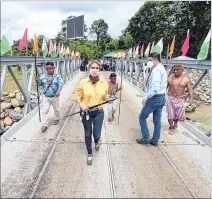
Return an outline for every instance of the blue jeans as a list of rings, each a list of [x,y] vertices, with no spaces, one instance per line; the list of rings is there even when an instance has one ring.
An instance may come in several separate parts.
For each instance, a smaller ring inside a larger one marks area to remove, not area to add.
[[[84,127],[85,135],[85,140],[88,153],[88,154],[92,154],[92,135],[93,133],[95,143],[97,143],[99,140],[101,136],[102,125],[104,118],[104,111],[102,110],[96,110],[94,111],[90,111],[88,112],[89,116],[89,120],[86,120],[86,114],[82,115],[82,113],[81,112],[82,122]]]
[[[165,105],[165,95],[163,96],[156,96],[151,98],[147,100],[145,105],[140,113],[139,117],[139,121],[141,128],[141,132],[143,137],[143,141],[148,142],[150,141],[149,136],[149,131],[146,120],[151,113],[153,113],[154,132],[153,134],[152,143],[157,145],[160,138],[161,128],[161,119],[163,106]]]

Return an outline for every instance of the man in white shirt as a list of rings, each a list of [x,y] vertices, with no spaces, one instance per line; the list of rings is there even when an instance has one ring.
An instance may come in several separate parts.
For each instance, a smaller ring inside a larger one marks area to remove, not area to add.
[[[143,106],[143,108],[139,116],[139,120],[141,128],[141,132],[143,137],[142,139],[137,139],[136,141],[140,144],[151,144],[155,146],[158,146],[159,138],[160,140],[161,126],[161,119],[163,106],[165,105],[165,96],[167,85],[167,73],[164,67],[160,62],[159,59],[156,54],[152,54],[148,59],[147,65],[151,70],[146,82],[147,91],[145,96],[142,102]],[[153,137],[150,141],[149,136],[149,131],[146,120],[151,113],[153,113],[153,118],[154,128]]]

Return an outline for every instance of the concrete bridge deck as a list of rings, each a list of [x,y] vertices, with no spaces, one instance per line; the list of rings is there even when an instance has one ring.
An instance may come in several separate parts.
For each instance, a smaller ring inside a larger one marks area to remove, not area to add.
[[[142,107],[141,103],[142,97],[140,93],[124,79],[123,84],[120,123],[117,123],[117,115],[114,123],[110,124],[107,123],[107,111],[105,111],[105,119],[102,132],[102,143],[98,152],[94,151],[93,166],[88,166],[86,160],[87,156],[83,129],[79,115],[62,119],[59,125],[55,126],[50,126],[46,133],[41,133],[40,130],[41,125],[38,118],[38,113],[31,113],[30,119],[20,121],[20,128],[4,142],[1,148],[1,198],[79,198],[120,198],[124,197],[137,198],[210,198],[211,188],[210,178],[211,172],[211,149],[181,125],[175,134],[171,136],[167,133],[168,125],[165,111],[163,115],[161,142],[159,147],[138,145],[135,140],[141,137],[140,127],[138,121],[138,115]],[[79,107],[74,102],[74,92],[76,85],[83,76],[87,75],[81,71],[62,91],[60,104],[61,116],[73,112],[78,111]],[[153,129],[152,118],[151,116],[147,122],[151,130]],[[104,72],[100,74],[107,79],[109,73]]]

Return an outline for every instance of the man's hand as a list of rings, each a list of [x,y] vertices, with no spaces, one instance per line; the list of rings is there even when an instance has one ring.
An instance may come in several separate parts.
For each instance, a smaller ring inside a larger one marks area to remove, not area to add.
[[[56,95],[58,98],[60,96],[60,92],[57,92]]]
[[[146,101],[144,98],[142,101],[142,105],[145,105]]]
[[[85,112],[89,111],[88,110],[88,107],[81,103],[80,104],[80,108]]]
[[[193,103],[193,99],[190,99],[189,102],[190,105],[194,104]]]
[[[38,81],[39,79],[36,75],[35,77],[35,81]]]

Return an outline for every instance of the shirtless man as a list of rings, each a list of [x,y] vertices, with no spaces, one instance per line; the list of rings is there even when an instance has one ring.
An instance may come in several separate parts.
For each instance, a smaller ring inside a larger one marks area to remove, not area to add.
[[[186,109],[185,102],[185,96],[184,92],[187,87],[189,98],[189,103],[192,104],[193,102],[193,91],[190,79],[187,77],[183,75],[184,70],[184,66],[180,64],[178,65],[174,65],[174,74],[169,77],[168,82],[168,94],[167,105],[168,121],[170,126],[169,129],[169,134],[173,134],[175,128],[176,130],[178,121],[185,121],[185,107]]]

